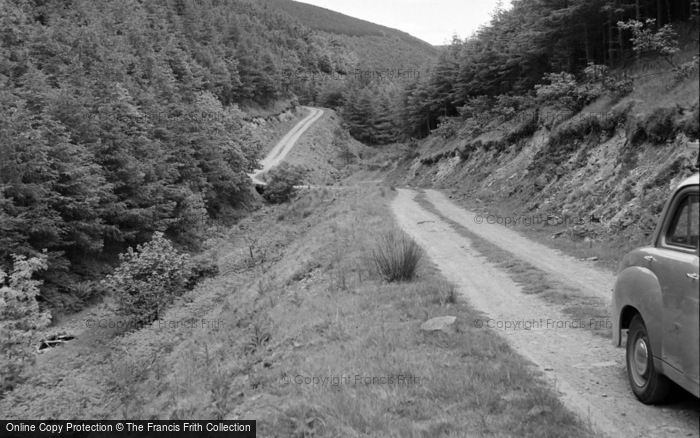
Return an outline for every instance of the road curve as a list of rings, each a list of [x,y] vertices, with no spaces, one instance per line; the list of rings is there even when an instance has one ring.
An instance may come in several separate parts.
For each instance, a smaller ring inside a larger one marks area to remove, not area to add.
[[[602,435],[613,437],[674,437],[697,436],[699,423],[697,402],[687,406],[646,406],[636,400],[629,389],[625,374],[624,351],[612,346],[609,340],[582,329],[564,310],[564,306],[551,303],[536,296],[523,293],[520,287],[503,271],[489,262],[472,247],[470,240],[458,233],[444,218],[448,215],[470,218],[469,214],[434,192],[427,192],[428,197],[445,216],[439,216],[426,210],[415,199],[416,191],[400,189],[391,206],[398,225],[420,245],[449,281],[455,284],[462,296],[476,309],[483,313],[483,318],[471,322],[474,326],[497,331],[522,356],[532,362],[553,385],[563,403]],[[517,240],[509,239],[507,243],[515,257],[531,259],[531,254],[514,247],[530,246],[531,242],[519,235]],[[591,267],[579,262],[579,277]],[[505,244],[491,235],[495,244]],[[511,329],[504,328],[506,323],[511,323]]]
[[[281,163],[294,146],[298,140],[317,120],[323,116],[324,112],[321,108],[301,107],[309,111],[309,114],[296,125],[278,142],[261,162],[262,167],[249,175],[255,185],[267,185],[264,181],[260,179],[260,176]]]

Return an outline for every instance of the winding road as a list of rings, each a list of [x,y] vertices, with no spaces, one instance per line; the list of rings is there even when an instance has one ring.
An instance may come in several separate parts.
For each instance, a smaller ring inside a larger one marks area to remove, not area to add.
[[[401,188],[392,203],[392,209],[399,226],[424,248],[429,257],[475,309],[484,313],[483,318],[471,322],[477,327],[495,330],[507,340],[519,354],[531,361],[551,383],[566,406],[601,434],[612,437],[675,437],[698,436],[700,424],[700,403],[695,398],[668,406],[646,406],[637,401],[628,387],[624,359],[624,349],[614,347],[610,341],[580,327],[591,321],[576,321],[564,311],[564,306],[551,303],[535,295],[527,294],[501,269],[492,264],[473,248],[470,240],[459,233],[450,224],[455,223],[509,252],[516,258],[526,261],[584,296],[591,296],[608,300],[614,278],[612,274],[564,255],[557,251],[536,243],[503,226],[480,224],[475,214],[460,208],[439,192],[426,190],[426,198],[435,210],[428,211],[415,199],[418,192]]]
[[[324,112],[321,108],[301,107],[309,111],[309,114],[296,125],[278,142],[261,162],[262,167],[249,175],[255,185],[263,186],[267,183],[261,179],[261,176],[268,171],[281,163],[294,146],[300,137],[319,119],[323,116]]]
[[[700,403],[693,399],[666,406],[647,406],[638,402],[629,390],[625,370],[624,349],[616,348],[609,341],[577,326],[561,305],[546,301],[535,295],[527,294],[500,268],[494,265],[473,248],[469,240],[452,227],[456,224],[500,247],[545,273],[554,280],[568,286],[582,297],[591,297],[609,303],[614,277],[613,273],[598,268],[528,239],[507,227],[476,221],[476,215],[454,204],[443,194],[434,190],[425,190],[425,199],[434,209],[429,211],[416,201],[417,191],[400,189],[391,206],[398,225],[423,247],[430,258],[474,308],[482,312],[484,318],[473,322],[487,329],[494,329],[507,340],[519,354],[533,363],[557,391],[563,403],[596,431],[609,437],[679,437],[698,436],[700,424]],[[299,139],[325,113],[321,108],[303,107],[310,112],[276,144],[261,163],[263,167],[250,175],[255,185],[264,185],[263,174],[281,163]]]

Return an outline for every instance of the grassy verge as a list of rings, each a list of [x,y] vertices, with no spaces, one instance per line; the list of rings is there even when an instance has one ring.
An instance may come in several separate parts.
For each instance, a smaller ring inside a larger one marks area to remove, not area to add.
[[[554,279],[545,272],[524,261],[518,259],[509,252],[470,231],[461,225],[445,217],[426,199],[425,195],[421,193],[416,197],[416,201],[428,211],[440,217],[459,233],[469,239],[476,250],[486,257],[488,261],[505,270],[515,282],[521,286],[523,293],[538,295],[547,301],[556,305],[563,306],[562,311],[568,315],[574,320],[586,321],[585,328],[595,334],[607,338],[611,338],[611,320],[609,310],[603,300],[596,298],[583,296],[574,289],[569,287]]]
[[[305,192],[289,205],[263,208],[234,228],[222,232],[208,248],[219,264],[221,275],[203,282],[166,313],[162,321],[99,345],[65,345],[66,350],[47,353],[30,380],[0,401],[0,409],[7,418],[235,418],[258,419],[259,436],[564,436],[590,436],[592,432],[562,405],[545,382],[493,332],[473,327],[470,323],[481,316],[456,298],[453,290],[426,261],[419,263],[417,278],[411,282],[385,283],[369,259],[381,235],[394,231],[389,210],[390,188],[368,188]],[[432,334],[421,331],[420,325],[429,318],[448,315],[457,317],[453,332]]]

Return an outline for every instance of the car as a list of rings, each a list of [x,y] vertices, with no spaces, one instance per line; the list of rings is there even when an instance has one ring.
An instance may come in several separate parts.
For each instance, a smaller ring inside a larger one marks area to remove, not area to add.
[[[615,283],[612,301],[613,343],[620,347],[626,329],[626,364],[629,383],[634,394],[643,403],[652,404],[664,401],[673,387],[672,382],[700,398],[700,344],[699,271],[700,211],[699,194],[700,174],[695,174],[682,182],[674,191],[664,208],[650,245],[633,250],[624,256]]]

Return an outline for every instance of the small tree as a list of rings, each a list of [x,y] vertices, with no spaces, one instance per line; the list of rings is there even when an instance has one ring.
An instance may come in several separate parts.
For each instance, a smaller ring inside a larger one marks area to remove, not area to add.
[[[573,111],[579,110],[597,96],[596,90],[580,84],[572,74],[564,72],[558,73],[546,73],[543,78],[549,84],[541,84],[535,85],[536,95],[541,102],[556,102]]]
[[[632,33],[631,41],[633,45],[633,51],[639,55],[647,53],[653,53],[661,55],[669,64],[675,68],[677,67],[672,58],[679,50],[678,35],[670,24],[667,24],[654,31],[656,19],[648,19],[644,22],[632,19],[625,22],[621,21],[617,23],[618,28],[622,30],[630,30]]]
[[[12,272],[9,276],[0,268],[0,394],[10,389],[21,380],[21,374],[26,365],[33,363],[34,357],[30,344],[35,330],[46,327],[50,321],[50,314],[40,310],[39,305],[36,298],[39,294],[40,281],[32,279],[32,275],[37,271],[47,269],[47,258],[45,254],[40,256],[28,259],[23,256],[13,256],[14,260]]]
[[[633,91],[633,83],[632,79],[625,75],[620,77],[616,77],[611,75],[609,67],[602,65],[590,62],[584,70],[585,79],[586,81],[585,85],[588,89],[589,94],[592,98],[603,93],[604,90],[618,98],[624,97]]]
[[[268,183],[264,190],[263,196],[269,201],[273,203],[281,203],[289,201],[293,197],[296,192],[296,186],[301,184],[303,180],[303,172],[300,167],[283,163],[269,171],[267,179]]]
[[[151,241],[137,247],[135,252],[131,247],[126,253],[120,255],[121,264],[117,267],[115,271],[104,280],[104,284],[114,293],[117,306],[117,313],[131,318],[133,323],[146,324],[157,319],[161,315],[161,310],[173,301],[174,297],[180,294],[184,291],[192,270],[192,264],[188,255],[180,253],[162,233],[155,232]]]
[[[348,134],[344,130],[340,128],[336,128],[334,131],[333,145],[338,151],[340,159],[344,161],[345,165],[347,166],[353,163],[357,157],[351,146]]]

